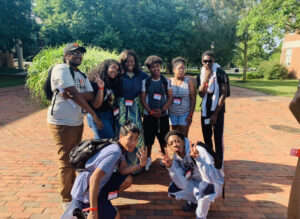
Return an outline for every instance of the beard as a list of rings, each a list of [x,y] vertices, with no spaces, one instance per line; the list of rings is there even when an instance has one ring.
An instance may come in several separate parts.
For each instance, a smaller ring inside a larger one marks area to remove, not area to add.
[[[73,66],[77,67],[81,65],[81,63],[69,62],[70,67],[71,66]]]

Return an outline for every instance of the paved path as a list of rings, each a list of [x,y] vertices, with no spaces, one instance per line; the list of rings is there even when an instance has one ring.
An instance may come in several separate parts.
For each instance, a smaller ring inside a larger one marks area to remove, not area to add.
[[[299,147],[300,127],[290,113],[288,109],[289,98],[269,96],[253,91],[232,87],[232,96],[226,101],[227,108],[225,130],[225,162],[226,184],[226,200],[218,200],[211,205],[208,218],[286,218],[287,207],[290,187],[294,173],[297,159],[289,156],[290,148]],[[31,103],[28,92],[20,86],[0,89],[0,218],[38,218],[43,219],[50,218],[57,219],[61,214],[60,200],[57,190],[57,173],[55,155],[55,148],[46,128],[46,115],[47,109],[40,107],[36,104]],[[169,178],[165,169],[159,165],[158,156],[158,147],[157,142],[154,148],[154,163],[149,172],[140,174],[134,178],[134,185],[119,198],[115,202],[124,218],[132,219],[136,218],[167,219],[194,218],[193,214],[181,211],[181,202],[168,198],[166,193],[169,182]],[[190,133],[191,140],[202,140],[199,112],[195,114]],[[91,131],[86,127],[84,134],[85,139],[92,137]]]

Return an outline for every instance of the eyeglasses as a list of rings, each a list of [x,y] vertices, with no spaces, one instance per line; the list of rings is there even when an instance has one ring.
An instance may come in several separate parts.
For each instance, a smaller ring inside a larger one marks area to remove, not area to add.
[[[208,64],[212,63],[213,60],[203,60],[203,61],[205,64],[210,63]]]

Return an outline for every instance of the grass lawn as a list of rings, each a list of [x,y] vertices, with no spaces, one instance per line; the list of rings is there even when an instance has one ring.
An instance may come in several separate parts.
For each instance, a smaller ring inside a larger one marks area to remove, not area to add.
[[[267,94],[284,96],[289,97],[293,97],[297,89],[298,81],[299,80],[257,80],[259,79],[247,80],[248,81],[242,83],[240,80],[234,80],[232,77],[230,82],[232,86],[236,86],[256,90]]]
[[[4,76],[0,75],[0,88],[13,86],[25,84],[25,77],[15,76]]]

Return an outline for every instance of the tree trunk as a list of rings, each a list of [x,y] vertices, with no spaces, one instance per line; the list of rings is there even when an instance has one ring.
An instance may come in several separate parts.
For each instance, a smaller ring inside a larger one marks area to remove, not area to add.
[[[248,40],[244,41],[244,45],[243,56],[243,81],[246,81],[247,65],[248,63],[248,41],[246,41]]]

